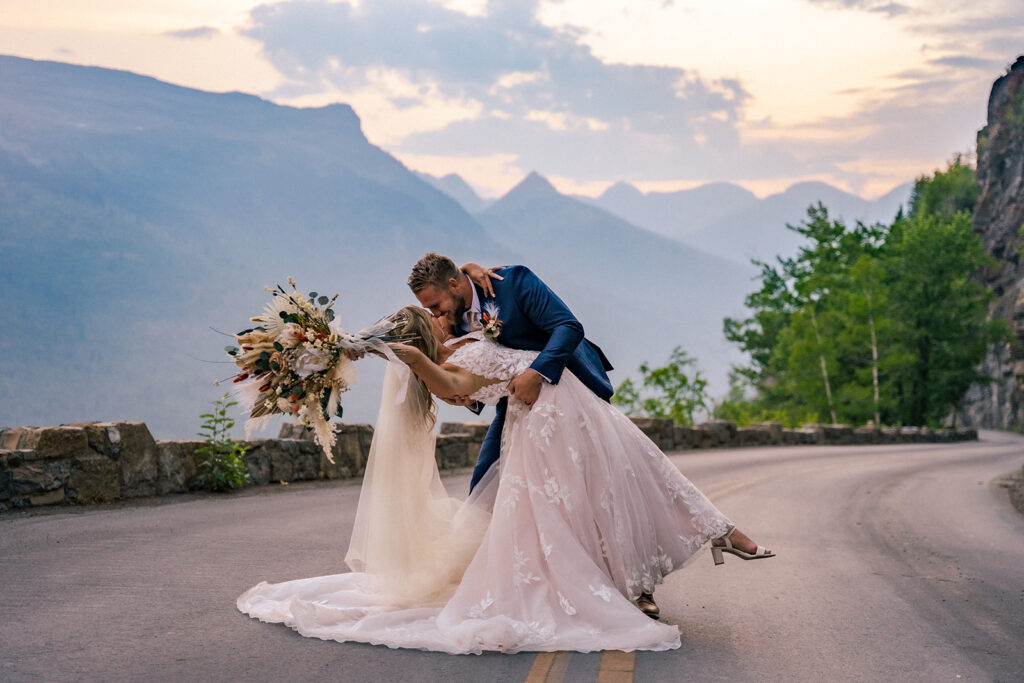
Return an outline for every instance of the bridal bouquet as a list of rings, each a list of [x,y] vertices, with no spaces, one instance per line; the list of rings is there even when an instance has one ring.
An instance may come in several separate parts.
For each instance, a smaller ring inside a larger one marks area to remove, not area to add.
[[[313,430],[314,438],[331,462],[335,436],[330,420],[332,416],[341,416],[340,395],[356,382],[356,371],[347,351],[367,352],[394,357],[386,342],[411,340],[416,336],[389,334],[400,322],[383,320],[367,329],[348,334],[337,325],[332,307],[338,295],[331,298],[312,292],[306,298],[296,289],[294,280],[288,277],[293,291],[287,292],[281,287],[265,289],[273,296],[261,315],[250,319],[257,325],[235,334],[238,346],[228,346],[224,349],[241,369],[232,381],[240,385],[236,393],[240,405],[249,411],[248,431],[276,413],[291,415]]]

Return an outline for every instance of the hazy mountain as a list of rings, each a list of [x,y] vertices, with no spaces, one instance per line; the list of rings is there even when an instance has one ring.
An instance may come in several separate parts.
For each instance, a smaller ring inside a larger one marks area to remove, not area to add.
[[[743,298],[752,285],[753,269],[712,255],[641,229],[606,211],[561,194],[544,178],[534,172],[478,216],[495,240],[529,255],[535,270],[543,270],[546,280],[558,282],[557,290],[583,322],[588,336],[605,350],[619,371],[612,379],[617,384],[643,361],[663,362],[673,347],[681,344],[691,354],[699,358],[704,374],[713,380],[717,391],[724,391],[729,362],[737,359],[734,351],[723,343],[722,317],[741,313]]]
[[[621,182],[609,187],[600,197],[580,199],[618,215],[639,226],[734,261],[747,262],[752,258],[770,259],[776,255],[794,254],[800,243],[800,237],[786,228],[787,224],[795,225],[805,219],[808,206],[822,202],[832,216],[853,224],[857,221],[868,223],[891,222],[901,206],[908,203],[913,183],[901,185],[880,198],[870,201],[820,182],[797,183],[784,192],[761,199],[740,187],[729,183],[712,183],[688,190],[668,193],[642,192],[628,183]]]
[[[417,176],[454,199],[469,213],[477,213],[487,208],[493,201],[481,198],[469,184],[457,174],[453,173],[440,177],[421,172],[416,172]]]
[[[0,350],[0,425],[103,419],[144,419],[158,435],[183,437],[194,433],[202,407],[225,389],[213,387],[212,380],[230,375],[233,367],[196,361],[224,359],[224,339],[209,329],[240,330],[268,299],[262,288],[295,275],[304,291],[341,292],[339,311],[344,326],[357,329],[413,300],[404,284],[411,264],[427,250],[441,250],[460,260],[508,258],[458,203],[413,175],[395,159],[366,141],[353,110],[341,104],[314,110],[282,107],[249,95],[204,93],[121,72],[0,56],[0,285],[5,321]],[[352,419],[373,420],[377,400],[359,400],[360,386],[348,403]]]
[[[752,258],[770,260],[779,255],[794,255],[804,239],[785,225],[799,225],[807,216],[807,208],[820,202],[828,209],[830,217],[841,219],[851,226],[858,221],[869,224],[877,222],[890,223],[896,215],[901,205],[908,203],[912,187],[911,183],[899,187],[877,200],[869,201],[823,183],[807,182],[793,185],[784,192],[766,197],[748,208],[736,210],[709,223],[682,238],[687,243],[698,245],[712,253],[731,258],[747,261]]]
[[[611,186],[595,199],[583,199],[622,217],[634,224],[668,237],[679,239],[724,216],[741,209],[746,209],[758,201],[754,194],[738,186],[728,183],[709,183],[693,189],[673,192],[652,192],[644,193],[628,183],[620,182]]]

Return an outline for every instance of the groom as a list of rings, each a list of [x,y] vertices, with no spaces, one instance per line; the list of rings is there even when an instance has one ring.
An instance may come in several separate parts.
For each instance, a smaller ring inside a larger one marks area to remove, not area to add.
[[[530,407],[536,401],[544,382],[555,384],[560,380],[563,370],[567,368],[598,396],[607,401],[614,392],[606,371],[613,369],[600,349],[584,338],[583,328],[565,304],[540,279],[524,266],[506,266],[497,271],[505,279],[492,281],[495,297],[491,298],[448,258],[440,254],[428,253],[413,268],[408,283],[419,302],[459,337],[479,327],[482,304],[496,303],[502,325],[498,342],[507,347],[541,352],[528,370],[509,383],[510,394]],[[471,482],[471,491],[499,456],[501,435],[507,409],[507,399],[501,399],[496,408],[496,415],[484,439]]]
[[[447,257],[429,252],[414,265],[407,283],[419,302],[459,337],[480,327],[483,303],[496,304],[501,327],[497,341],[510,348],[541,351],[530,368],[509,382],[510,394],[530,407],[536,402],[543,382],[556,384],[567,367],[588,389],[607,402],[614,392],[606,371],[613,369],[601,349],[585,338],[582,326],[561,299],[525,266],[513,265],[497,269],[503,279],[491,281],[495,296],[490,297]],[[496,406],[496,415],[487,432],[471,480],[471,491],[499,457],[501,436],[507,410],[507,398],[502,398]],[[651,594],[642,594],[636,605],[649,616],[657,620],[660,611]],[[469,408],[478,414],[483,406]]]

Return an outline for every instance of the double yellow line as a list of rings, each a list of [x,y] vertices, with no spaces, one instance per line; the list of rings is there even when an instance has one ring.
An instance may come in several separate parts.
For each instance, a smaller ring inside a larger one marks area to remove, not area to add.
[[[573,652],[542,652],[537,654],[533,665],[526,679],[526,683],[561,683],[567,671]],[[635,664],[636,652],[605,651],[602,656],[597,679],[597,683],[632,683]]]

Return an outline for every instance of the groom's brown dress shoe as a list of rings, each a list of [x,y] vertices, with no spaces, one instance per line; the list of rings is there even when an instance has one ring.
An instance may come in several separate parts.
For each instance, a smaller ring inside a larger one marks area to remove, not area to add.
[[[660,609],[655,602],[651,593],[642,593],[636,603],[637,607],[646,615],[653,619],[658,620],[660,616]]]

